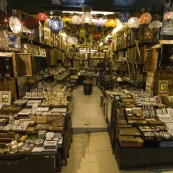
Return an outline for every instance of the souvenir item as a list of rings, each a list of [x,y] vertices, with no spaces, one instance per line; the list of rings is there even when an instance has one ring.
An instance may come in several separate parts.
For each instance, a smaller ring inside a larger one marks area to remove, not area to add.
[[[11,32],[18,33],[21,31],[21,23],[19,19],[15,16],[11,16],[9,20],[9,23],[10,29],[13,31]]]
[[[56,33],[60,32],[63,28],[63,24],[61,20],[57,18],[53,18],[50,20],[49,21],[48,25],[50,29],[51,30],[55,33]]]

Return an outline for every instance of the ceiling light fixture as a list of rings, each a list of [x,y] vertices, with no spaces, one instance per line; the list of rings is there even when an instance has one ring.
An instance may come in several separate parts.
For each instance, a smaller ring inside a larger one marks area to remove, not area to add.
[[[105,27],[115,27],[117,24],[115,20],[115,16],[113,15],[107,15],[108,20],[104,23]]]
[[[89,12],[91,12],[91,8],[87,6],[85,6],[82,8],[83,14],[81,16],[81,20],[83,24],[87,24],[87,25],[91,23],[92,21],[92,14]]]

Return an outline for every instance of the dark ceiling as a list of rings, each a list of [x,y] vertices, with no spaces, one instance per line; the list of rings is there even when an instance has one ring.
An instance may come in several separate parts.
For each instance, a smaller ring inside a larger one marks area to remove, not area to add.
[[[126,10],[135,12],[139,12],[142,8],[149,7],[151,7],[151,11],[155,13],[159,13],[162,12],[163,6],[165,0],[7,0],[9,8],[9,12],[12,9],[21,10],[26,12],[30,14],[36,14],[41,11],[43,11],[48,14],[52,10],[54,11],[53,12],[58,14],[62,12],[63,11],[82,11],[82,6],[90,6],[92,9],[92,11],[101,11],[120,12]]]

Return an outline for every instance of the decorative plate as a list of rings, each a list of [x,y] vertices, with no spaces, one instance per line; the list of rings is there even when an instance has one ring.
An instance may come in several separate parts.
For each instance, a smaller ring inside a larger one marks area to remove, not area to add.
[[[57,18],[51,18],[53,19],[49,20],[48,25],[50,29],[51,30],[55,33],[56,33],[60,32],[63,28],[63,24],[61,20]]]
[[[11,29],[13,33],[19,33],[21,30],[21,23],[19,19],[15,16],[11,16],[9,20],[9,24],[10,28]]]

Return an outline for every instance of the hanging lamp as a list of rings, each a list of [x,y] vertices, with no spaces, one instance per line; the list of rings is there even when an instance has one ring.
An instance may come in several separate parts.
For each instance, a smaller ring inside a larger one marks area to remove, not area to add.
[[[149,25],[150,30],[151,29],[155,28],[156,29],[160,28],[162,26],[162,22],[160,22],[161,18],[161,16],[157,15],[156,14],[153,18],[153,20]]]
[[[119,14],[119,19],[123,25],[124,24],[127,23],[130,16],[130,13],[128,11],[124,11]]]
[[[147,24],[151,23],[152,19],[152,16],[149,11],[151,11],[151,8],[147,7],[149,8],[142,8],[141,10],[141,14],[139,18],[140,24]]]
[[[42,23],[46,21],[47,18],[45,13],[41,12],[37,14],[39,15],[37,16],[39,21]]]
[[[72,16],[72,24],[79,25],[81,23],[81,19],[80,16],[76,15]]]
[[[128,21],[128,27],[131,28],[138,28],[140,23],[139,18],[137,17],[131,17]]]
[[[82,9],[83,12],[81,16],[81,22],[86,25],[87,25],[91,24],[92,20],[92,14],[89,12],[91,12],[91,8],[87,6],[84,6]]]
[[[104,26],[107,27],[114,27],[118,24],[117,23],[115,20],[115,16],[111,14],[112,15],[107,15],[108,20],[104,23]]]
[[[61,20],[57,18],[52,18],[50,21],[49,19],[48,26],[50,29],[51,30],[56,34],[60,32],[63,28],[63,24]]]
[[[103,15],[102,14],[98,14],[97,17],[97,18],[94,23],[95,26],[98,30],[99,32],[104,26],[104,22]]]

